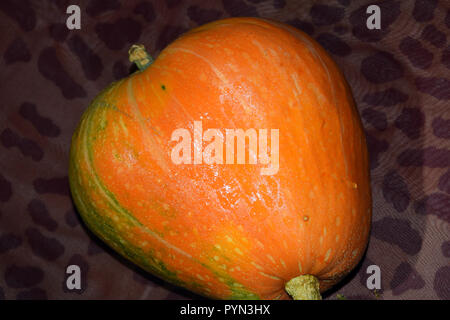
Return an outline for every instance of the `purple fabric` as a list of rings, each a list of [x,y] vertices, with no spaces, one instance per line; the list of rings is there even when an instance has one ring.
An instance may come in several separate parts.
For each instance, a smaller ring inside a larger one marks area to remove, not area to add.
[[[322,44],[343,70],[350,84],[365,127],[370,155],[374,205],[371,237],[367,253],[360,267],[347,280],[328,295],[328,299],[335,299],[338,293],[349,299],[450,299],[450,105],[450,3],[444,0],[378,1],[382,15],[381,30],[367,30],[365,8],[374,1],[331,0],[325,1],[268,0],[181,1],[130,1],[1,0],[0,5],[0,67],[0,299],[180,299],[197,297],[140,271],[100,243],[81,223],[70,198],[67,174],[70,139],[83,111],[94,97],[108,84],[129,74],[128,47],[135,42],[144,43],[154,57],[173,39],[190,28],[217,19],[232,16],[260,16],[288,23],[308,33]],[[82,268],[82,289],[76,292],[65,290],[65,267],[75,263]],[[382,289],[375,293],[366,288],[366,267],[372,264],[379,265],[382,273]],[[70,31],[65,27],[66,9],[71,4],[81,5],[81,30]]]

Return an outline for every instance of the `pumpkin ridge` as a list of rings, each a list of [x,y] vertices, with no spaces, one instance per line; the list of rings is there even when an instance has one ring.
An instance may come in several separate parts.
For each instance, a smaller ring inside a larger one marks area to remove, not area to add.
[[[159,241],[163,243],[168,247],[173,249],[181,254],[185,255],[187,257],[192,258],[191,255],[176,247],[170,244],[161,237],[144,225],[136,218],[125,208],[121,206],[117,199],[115,197],[105,186],[95,171],[93,161],[93,151],[89,144],[87,140],[85,146],[87,153],[88,159],[87,164],[88,163],[91,169],[91,174],[95,183],[97,184],[99,188],[104,194],[106,199],[111,200],[108,204],[112,205],[113,209],[120,213],[132,222],[136,224],[148,233]],[[93,123],[89,122],[89,125],[87,129],[86,140],[89,135],[91,127],[89,126]]]
[[[108,190],[95,171],[92,146],[89,142],[89,137],[96,136],[91,132],[93,123],[92,118],[102,108],[108,108],[109,104],[98,101],[92,105],[96,107],[87,111],[86,117],[82,124],[79,135],[84,136],[84,147],[80,150],[84,150],[86,163],[90,166],[89,173],[93,182],[97,185],[97,190],[101,191],[106,199],[108,199],[108,206],[117,213],[126,218],[130,224],[140,228],[161,242],[168,248],[173,250],[185,256],[209,270],[218,277],[224,279],[231,293],[230,298],[251,299],[258,299],[258,296],[241,285],[242,287],[236,288],[237,281],[223,271],[217,271],[213,265],[209,265],[194,258],[189,254],[168,242],[153,231],[149,229],[133,216],[126,208],[122,207],[112,193]],[[82,200],[82,196],[76,191],[75,197],[80,205],[88,210],[82,211],[88,213],[89,217],[84,216],[86,222],[94,232],[95,234],[108,243],[112,243],[121,254],[136,262],[145,269],[150,270],[164,276],[165,279],[169,276],[171,282],[177,285],[188,284],[181,281],[177,278],[177,273],[169,270],[161,260],[155,258],[153,254],[143,252],[142,249],[120,236],[120,232],[113,227],[116,223],[112,222],[112,219],[100,213],[92,206],[90,201],[87,201],[88,207],[86,207],[86,202]],[[105,231],[105,227],[110,230],[107,237],[103,234]],[[98,225],[102,225],[102,233],[97,232]],[[74,190],[80,190],[80,188],[75,187]],[[79,170],[75,164],[74,169]],[[199,294],[203,293],[196,290]],[[106,223],[105,219],[110,222]]]
[[[155,160],[163,171],[169,172],[169,169],[164,158],[163,158],[162,154],[164,154],[154,139],[150,132],[140,111],[134,96],[133,89],[133,82],[136,78],[132,76],[130,78],[126,89],[128,100],[132,108],[132,110],[142,130],[145,134],[146,138],[150,141],[150,148],[152,157],[158,157]]]
[[[168,278],[169,281],[177,285],[182,285],[183,282],[176,278],[176,272],[170,271],[161,260],[157,260],[152,254],[144,253],[142,249],[125,239],[120,234],[121,232],[115,228],[111,218],[100,213],[98,209],[93,205],[91,201],[84,201],[82,195],[77,192],[82,188],[73,187],[75,198],[78,204],[87,209],[83,211],[83,217],[85,222],[96,235],[111,245],[122,255],[136,262],[145,269],[154,271],[156,273]],[[107,204],[119,214],[128,218],[128,223],[133,224],[141,224],[135,218],[130,216],[125,209],[120,206],[116,199],[110,197],[107,191],[100,181],[98,181],[98,190],[102,191],[106,198],[114,201]],[[80,130],[78,136],[84,133],[87,138],[88,135],[90,120],[92,109],[87,111],[87,115],[80,129],[87,125],[84,131]],[[71,172],[79,169],[78,165],[72,161]],[[85,151],[91,151],[89,147],[85,146]],[[76,180],[71,179],[73,184]],[[102,231],[98,232],[99,226]],[[86,193],[85,197],[90,198]],[[91,179],[96,178],[91,175]]]
[[[180,46],[171,46],[169,50],[186,52],[195,56],[207,64],[211,68],[218,78],[225,86],[229,86],[230,82],[214,64],[205,57],[190,49],[185,48]],[[239,179],[235,178],[234,179],[239,185],[240,192],[245,196],[242,198],[250,208],[248,197],[246,197]],[[237,98],[242,106],[245,110],[249,110],[249,108],[239,95],[232,95]],[[175,100],[180,106],[181,104],[178,99]],[[232,121],[233,127],[236,127],[232,119],[229,119]]]

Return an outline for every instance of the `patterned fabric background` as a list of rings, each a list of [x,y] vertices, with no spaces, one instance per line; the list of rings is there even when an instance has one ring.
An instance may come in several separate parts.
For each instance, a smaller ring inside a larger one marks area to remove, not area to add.
[[[129,74],[131,67],[127,52],[132,43],[143,43],[154,58],[173,39],[190,28],[217,19],[232,16],[260,16],[288,23],[308,33],[324,46],[344,72],[350,84],[365,127],[370,153],[373,196],[373,224],[369,246],[361,266],[326,298],[335,300],[338,293],[350,299],[450,299],[450,46],[450,1],[424,0],[410,1],[390,0],[374,2],[381,7],[381,30],[367,30],[365,9],[375,1],[337,0],[327,1],[271,0],[224,0],[220,1],[184,0],[123,1],[115,0],[70,1],[60,0],[1,0],[0,5],[0,211],[0,299],[195,299],[199,297],[171,286],[137,269],[100,243],[81,223],[70,197],[67,174],[70,139],[83,111],[94,97],[108,84]],[[82,268],[82,291],[68,292],[65,288],[65,268],[72,263]],[[382,272],[382,288],[377,294],[366,288],[366,266],[377,264]],[[81,8],[81,30],[66,29],[66,7],[77,3]]]

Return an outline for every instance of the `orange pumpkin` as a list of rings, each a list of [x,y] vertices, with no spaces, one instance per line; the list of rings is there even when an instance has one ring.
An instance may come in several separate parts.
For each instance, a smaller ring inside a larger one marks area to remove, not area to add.
[[[319,299],[320,294],[342,279],[360,260],[367,244],[371,217],[371,198],[367,150],[362,125],[348,85],[333,61],[317,43],[301,31],[284,24],[253,18],[231,18],[210,23],[189,31],[168,46],[150,66],[151,59],[138,47],[134,47],[131,58],[143,69],[109,86],[92,103],[84,114],[72,140],[69,175],[73,199],[85,223],[96,235],[126,258],[159,277],[207,297],[230,299],[287,299],[290,295],[296,299]],[[172,140],[173,131],[181,127],[192,132],[194,121],[202,121],[203,128],[279,129],[279,171],[271,175],[261,175],[262,164],[175,164],[170,157],[176,142]]]

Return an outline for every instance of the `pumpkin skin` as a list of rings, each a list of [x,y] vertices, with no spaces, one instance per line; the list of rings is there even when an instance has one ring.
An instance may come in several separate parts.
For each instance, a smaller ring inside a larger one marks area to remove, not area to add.
[[[287,281],[303,274],[314,275],[319,281],[322,293],[344,277],[360,260],[367,244],[371,218],[371,198],[367,149],[362,125],[349,88],[342,74],[323,48],[301,31],[281,23],[253,18],[232,18],[214,22],[189,31],[169,45],[149,67],[111,85],[96,97],[84,114],[73,136],[70,154],[69,179],[74,202],[85,223],[97,236],[122,255],[154,275],[207,297],[223,299],[290,299],[284,288]],[[176,165],[171,160],[171,151],[175,143],[170,136],[177,127],[193,130],[193,122],[202,119],[204,128],[279,128],[279,171],[273,175],[260,175],[260,168],[267,165]]]

